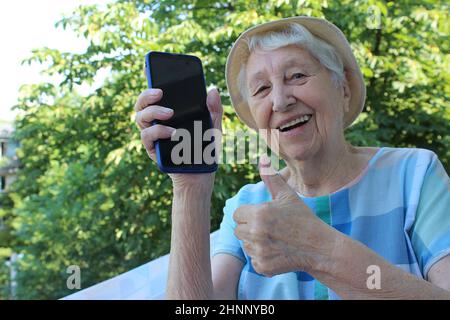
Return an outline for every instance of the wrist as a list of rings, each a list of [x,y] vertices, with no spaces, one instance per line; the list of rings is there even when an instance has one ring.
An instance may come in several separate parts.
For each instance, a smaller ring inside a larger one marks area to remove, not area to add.
[[[347,255],[348,243],[349,238],[337,230],[329,226],[324,224],[323,227],[324,227],[321,233],[319,248],[320,248],[320,252],[314,262],[313,267],[314,271],[320,273],[320,274],[335,275],[337,274],[344,264],[343,261]]]
[[[333,245],[327,259],[328,262],[322,266],[320,275],[324,281],[331,283],[350,283],[360,276],[360,270],[354,268],[355,262],[362,260],[364,256],[361,256],[361,244],[344,234],[336,230],[335,229]]]
[[[191,193],[195,194],[196,193],[211,194],[213,189],[215,174],[191,174],[187,179],[183,179],[186,177],[176,178],[172,178],[174,197],[176,193],[178,194]]]
[[[213,187],[207,184],[192,184],[188,185],[181,185],[183,186],[178,185],[173,187],[173,199],[182,199],[184,198],[188,200],[205,199],[210,199],[212,195]]]
[[[174,185],[173,191],[172,212],[172,217],[178,219],[181,215],[182,219],[188,218],[191,221],[201,217],[204,217],[209,222],[212,191],[212,186],[206,183],[198,183],[196,184],[192,184]]]

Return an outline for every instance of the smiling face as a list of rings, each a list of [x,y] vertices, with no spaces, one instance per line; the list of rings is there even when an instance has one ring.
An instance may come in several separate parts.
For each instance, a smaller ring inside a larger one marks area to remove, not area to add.
[[[258,50],[251,53],[246,66],[246,76],[248,103],[252,114],[259,129],[277,129],[279,134],[279,154],[284,159],[306,160],[326,148],[331,146],[343,137],[343,119],[344,111],[348,109],[350,95],[347,85],[336,86],[331,73],[325,68],[306,50],[293,45],[270,51],[264,51]]]

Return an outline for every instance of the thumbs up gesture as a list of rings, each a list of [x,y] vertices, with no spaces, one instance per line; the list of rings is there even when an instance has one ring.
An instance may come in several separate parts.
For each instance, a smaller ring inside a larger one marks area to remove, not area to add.
[[[280,174],[272,168],[268,157],[265,155],[260,158],[259,169],[261,177],[272,196],[272,201],[260,204],[240,206],[234,213],[233,218],[236,222],[235,234],[243,243],[243,249],[251,258],[252,264],[255,271],[266,276],[272,276],[277,274],[300,270],[308,272],[323,271],[324,266],[329,267],[329,261],[334,248],[337,231],[320,220],[306,205],[297,194],[287,183]]]

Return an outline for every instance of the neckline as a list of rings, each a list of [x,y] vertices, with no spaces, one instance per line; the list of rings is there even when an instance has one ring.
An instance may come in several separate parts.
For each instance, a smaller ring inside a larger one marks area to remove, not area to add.
[[[303,199],[315,199],[323,197],[328,197],[336,194],[357,184],[365,177],[367,173],[374,165],[378,159],[381,155],[385,148],[386,147],[379,147],[377,151],[375,153],[369,160],[367,164],[364,168],[353,180],[336,190],[331,193],[324,195],[312,197],[305,196],[298,192],[296,193]]]

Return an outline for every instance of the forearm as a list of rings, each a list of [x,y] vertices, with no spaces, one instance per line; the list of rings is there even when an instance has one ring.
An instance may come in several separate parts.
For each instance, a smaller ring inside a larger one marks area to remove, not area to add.
[[[450,299],[450,292],[438,287],[427,281],[419,278],[391,264],[371,250],[362,244],[344,235],[337,233],[335,245],[332,255],[328,264],[331,268],[323,268],[313,274],[316,278],[334,291],[344,299]],[[374,288],[370,289],[367,283],[369,278],[372,274],[368,272],[369,266],[375,266],[375,268],[379,268],[380,284],[379,288]]]
[[[172,207],[172,222],[171,245],[168,280],[166,294],[166,299],[212,299],[213,290],[211,273],[210,250],[210,206],[211,188],[203,187],[199,186],[194,188],[179,190],[175,189]]]

